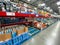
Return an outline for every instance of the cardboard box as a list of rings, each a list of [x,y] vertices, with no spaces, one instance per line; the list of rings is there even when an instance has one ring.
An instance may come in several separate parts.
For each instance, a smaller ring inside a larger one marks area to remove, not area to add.
[[[0,41],[4,41],[5,40],[5,36],[4,31],[1,31],[0,36]]]
[[[28,27],[24,27],[24,32],[28,32]]]
[[[7,34],[3,33],[5,34],[0,34],[0,41],[3,41],[11,39],[11,33]]]
[[[7,33],[9,34],[5,34],[5,40],[7,40],[11,39],[11,33]]]
[[[18,36],[19,35],[21,34],[24,33],[24,30],[16,30]]]
[[[0,34],[0,41],[4,41],[5,39],[5,35],[4,34]]]

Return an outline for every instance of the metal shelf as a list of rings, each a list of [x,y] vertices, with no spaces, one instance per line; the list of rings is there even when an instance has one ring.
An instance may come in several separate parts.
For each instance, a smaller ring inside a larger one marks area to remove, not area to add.
[[[2,27],[14,25],[26,24],[30,24],[32,22],[18,22],[16,23],[5,24],[1,24],[0,27]]]
[[[43,18],[49,18],[50,16],[47,17],[39,15],[37,16],[34,14],[28,14],[15,12],[4,12],[0,11],[0,17],[32,17]]]
[[[50,18],[50,16],[47,17],[39,15],[37,16],[34,14],[28,14],[15,12],[4,12],[0,11],[0,17],[28,17],[39,18]],[[0,26],[2,27],[6,26],[15,25],[22,24],[29,23],[31,22],[16,22],[18,23],[14,23],[6,24],[1,24]]]

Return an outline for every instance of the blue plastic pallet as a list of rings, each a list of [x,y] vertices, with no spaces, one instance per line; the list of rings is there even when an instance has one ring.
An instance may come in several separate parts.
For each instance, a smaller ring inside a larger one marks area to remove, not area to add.
[[[22,35],[23,41],[29,38],[30,36],[29,37],[28,33],[25,33]]]
[[[5,44],[8,45],[13,45],[12,40],[13,39],[6,41]]]
[[[0,45],[19,45],[23,42],[31,37],[28,33],[24,33],[24,34],[19,35],[21,36],[17,36],[14,34],[12,34],[16,36],[11,39],[2,43],[0,43]]]

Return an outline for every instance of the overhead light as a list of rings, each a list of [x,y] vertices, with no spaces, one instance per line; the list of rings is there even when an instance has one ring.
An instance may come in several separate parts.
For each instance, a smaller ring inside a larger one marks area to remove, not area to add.
[[[42,4],[41,5],[41,6],[45,6],[45,3],[44,3]]]
[[[47,9],[47,7],[44,7],[44,9]]]
[[[36,10],[38,8],[33,8]]]
[[[32,0],[27,0],[29,2]]]
[[[54,12],[54,14],[58,14],[56,13]]]
[[[50,7],[46,7],[47,10],[50,10]]]
[[[41,3],[43,4],[38,4],[38,6],[45,6],[45,3]]]
[[[41,4],[38,4],[39,7]]]
[[[11,1],[9,0],[3,0],[7,2],[7,1]]]
[[[24,5],[25,7],[29,7],[28,6],[25,2]]]
[[[60,1],[55,4],[60,5]]]
[[[59,8],[60,10],[60,7],[58,7]]]
[[[54,10],[50,9],[49,11],[52,12]]]

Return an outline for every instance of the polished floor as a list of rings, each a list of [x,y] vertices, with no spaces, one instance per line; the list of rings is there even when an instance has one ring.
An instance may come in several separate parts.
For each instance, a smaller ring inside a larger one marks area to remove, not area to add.
[[[49,27],[43,31],[39,33],[33,37],[22,44],[23,45],[60,45],[60,21],[57,22]]]

